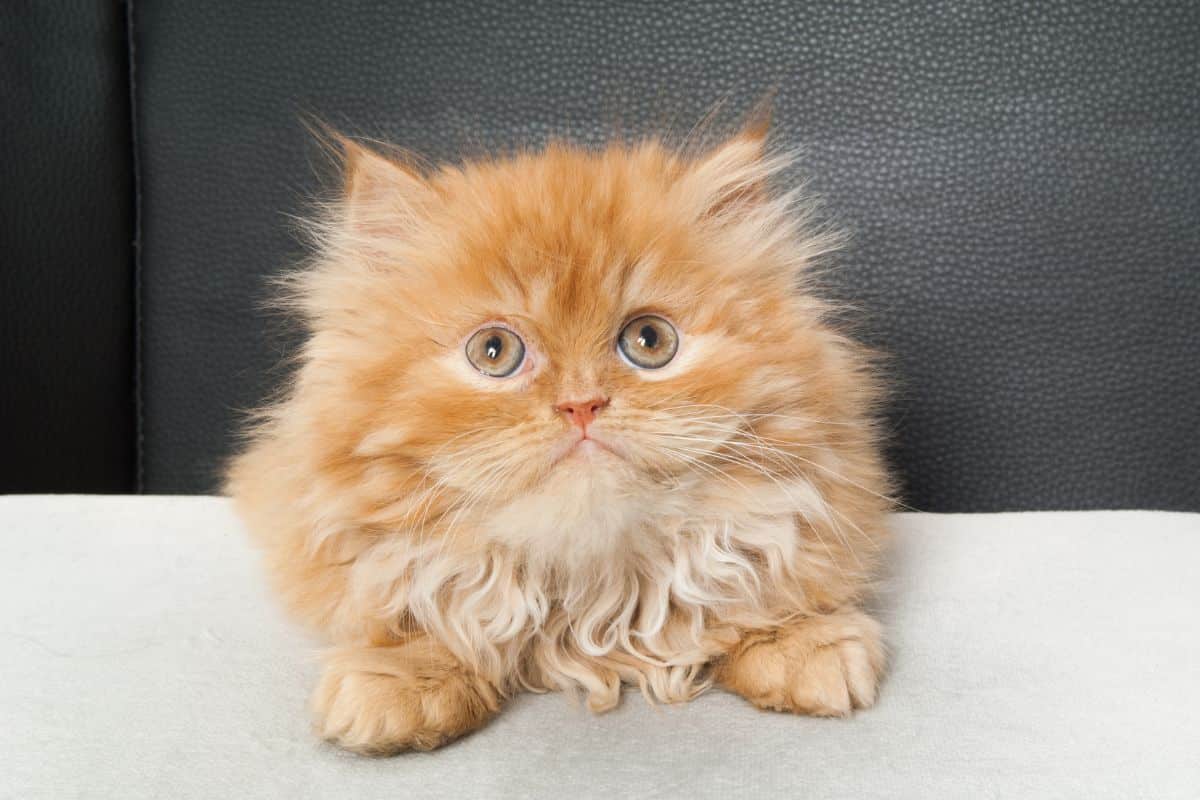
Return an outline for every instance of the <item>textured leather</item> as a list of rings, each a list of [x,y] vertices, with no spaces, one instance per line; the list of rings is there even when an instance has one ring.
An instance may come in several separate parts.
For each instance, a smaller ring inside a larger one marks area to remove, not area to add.
[[[892,455],[916,507],[944,511],[1109,507],[1200,508],[1200,4],[1192,2],[799,2],[466,4],[311,2],[202,3],[164,0],[136,5],[137,111],[144,180],[144,472],[148,491],[210,491],[242,410],[256,405],[283,375],[275,366],[296,342],[264,316],[265,280],[303,255],[287,215],[305,212],[321,171],[299,117],[312,113],[353,133],[385,137],[436,160],[531,144],[557,133],[588,143],[667,128],[683,133],[722,97],[735,112],[774,86],[779,140],[805,147],[803,172],[855,238],[829,280],[832,293],[854,304],[858,333],[890,355]]]
[[[133,181],[125,20],[123,8],[116,2],[79,3],[54,0],[6,0],[0,4],[0,492],[126,492],[134,489]]]

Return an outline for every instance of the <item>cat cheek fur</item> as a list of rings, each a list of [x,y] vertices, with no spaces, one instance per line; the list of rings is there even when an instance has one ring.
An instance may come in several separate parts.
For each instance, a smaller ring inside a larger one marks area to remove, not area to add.
[[[806,231],[807,218],[795,195],[774,196],[766,185],[788,162],[765,152],[761,132],[749,131],[699,157],[677,154],[655,142],[592,153],[566,147],[420,174],[400,160],[342,141],[347,157],[345,194],[313,228],[318,252],[312,264],[288,279],[288,301],[310,328],[295,380],[282,400],[259,413],[245,449],[230,465],[227,486],[286,604],[336,643],[314,702],[326,737],[367,753],[436,746],[483,724],[507,695],[522,689],[583,691],[594,711],[615,706],[623,681],[662,701],[687,700],[717,681],[764,707],[835,716],[871,703],[883,661],[879,627],[857,609],[871,581],[884,533],[889,489],[871,416],[878,392],[866,353],[827,324],[828,308],[803,288],[803,269],[835,240]],[[676,359],[661,370],[636,370],[617,355],[614,338],[627,319],[652,311],[675,322],[682,336]],[[514,378],[494,379],[472,370],[462,353],[462,338],[488,320],[501,320],[524,338],[530,361]],[[596,396],[610,401],[589,429],[615,452],[569,453],[574,432],[554,406]]]

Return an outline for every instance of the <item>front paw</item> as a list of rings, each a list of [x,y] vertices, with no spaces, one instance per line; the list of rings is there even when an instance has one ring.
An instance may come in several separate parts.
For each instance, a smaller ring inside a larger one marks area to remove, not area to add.
[[[854,708],[866,708],[874,703],[885,660],[879,623],[856,609],[806,618],[775,630],[749,633],[719,664],[716,673],[717,680],[759,707],[825,717],[847,717]]]
[[[481,726],[499,709],[499,695],[487,681],[469,673],[448,654],[416,644],[391,647],[342,648],[332,653],[313,699],[319,735],[357,753],[385,755],[410,749],[431,750]]]

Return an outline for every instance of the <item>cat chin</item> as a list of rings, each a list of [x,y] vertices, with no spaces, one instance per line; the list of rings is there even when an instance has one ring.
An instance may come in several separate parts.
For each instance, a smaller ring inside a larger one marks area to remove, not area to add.
[[[561,564],[576,563],[611,557],[617,552],[628,550],[632,533],[643,523],[649,509],[663,507],[671,502],[662,487],[650,485],[625,459],[598,445],[590,445],[585,442],[560,459],[536,488],[507,502],[491,514],[484,528],[487,537],[519,552],[534,554],[547,561]]]

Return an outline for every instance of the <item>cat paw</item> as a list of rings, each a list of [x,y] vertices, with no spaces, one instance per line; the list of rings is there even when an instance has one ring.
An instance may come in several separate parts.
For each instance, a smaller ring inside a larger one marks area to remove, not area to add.
[[[716,675],[719,682],[761,708],[825,717],[846,717],[856,708],[867,708],[875,702],[879,680],[885,664],[881,625],[858,610],[802,619],[780,629],[750,633],[719,664]]]
[[[345,648],[333,652],[312,700],[320,736],[352,751],[372,755],[388,755],[411,749],[432,750],[482,726],[499,708],[499,695],[489,683],[467,672],[447,654],[422,652],[423,648],[411,644],[394,647]]]

